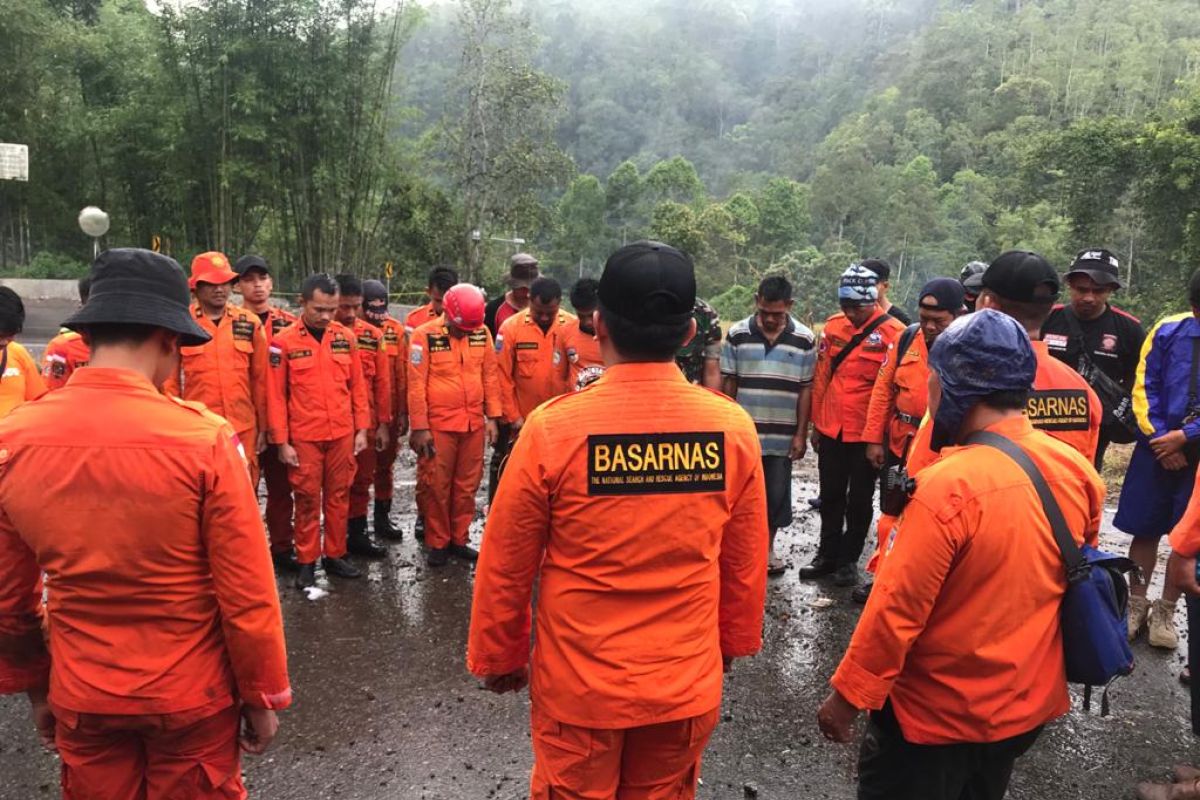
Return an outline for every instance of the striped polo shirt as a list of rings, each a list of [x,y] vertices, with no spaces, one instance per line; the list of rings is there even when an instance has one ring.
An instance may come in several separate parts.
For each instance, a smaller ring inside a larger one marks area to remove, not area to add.
[[[722,374],[737,379],[737,401],[755,421],[764,456],[787,456],[798,425],[797,408],[799,391],[812,383],[817,356],[816,340],[812,331],[793,318],[789,318],[787,327],[771,345],[758,326],[755,315],[734,324],[730,329],[723,344],[720,366]]]

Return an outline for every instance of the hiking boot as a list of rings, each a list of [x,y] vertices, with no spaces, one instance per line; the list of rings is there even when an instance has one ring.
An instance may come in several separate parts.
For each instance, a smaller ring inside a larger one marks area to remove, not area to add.
[[[352,554],[368,558],[377,559],[386,557],[387,551],[374,543],[366,532],[367,518],[363,516],[350,519],[348,524],[347,549]]]
[[[272,552],[271,556],[274,567],[277,571],[285,573],[292,573],[297,571],[299,567],[294,551],[289,550],[281,552]]]
[[[390,516],[392,501],[377,501],[374,505],[374,530],[376,536],[388,541],[402,541],[404,532],[392,525]]]
[[[861,604],[865,604],[868,600],[873,587],[873,582],[868,581],[856,587],[851,594],[851,599],[856,603]]]
[[[1153,647],[1174,650],[1178,645],[1178,637],[1174,623],[1175,609],[1175,603],[1168,604],[1163,598],[1152,602],[1149,618],[1148,642]]]
[[[1128,638],[1130,642],[1135,641],[1142,628],[1147,624],[1151,604],[1148,598],[1131,595],[1128,600]]]
[[[817,555],[808,566],[800,567],[799,574],[800,579],[814,579],[826,576],[834,572],[837,568],[837,564],[830,559]]]
[[[308,587],[314,586],[316,582],[315,575],[315,564],[311,563],[309,564],[298,564],[297,569],[297,575],[295,579],[295,587],[302,590]]]
[[[444,548],[430,548],[427,554],[426,559],[427,565],[431,567],[444,567],[449,561],[450,550],[449,546]]]
[[[844,587],[849,587],[856,586],[859,582],[859,575],[857,566],[853,564],[845,564],[838,568],[833,574],[832,582],[835,586]]]
[[[478,560],[479,552],[474,548],[465,544],[451,544],[449,547],[449,554],[455,557],[466,561],[473,562]]]
[[[327,575],[343,578],[351,579],[360,578],[362,574],[360,570],[353,566],[349,561],[344,558],[335,558],[325,557],[322,562]]]
[[[419,543],[424,543],[425,537],[425,521],[422,515],[418,514],[414,524],[414,537]]]

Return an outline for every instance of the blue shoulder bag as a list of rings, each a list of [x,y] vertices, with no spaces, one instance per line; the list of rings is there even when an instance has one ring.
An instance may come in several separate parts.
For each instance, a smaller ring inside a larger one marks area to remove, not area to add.
[[[1137,568],[1130,559],[1111,555],[1087,545],[1077,546],[1057,502],[1039,469],[1020,447],[1006,437],[987,431],[977,431],[968,437],[968,443],[986,445],[1002,451],[1022,468],[1036,489],[1065,565],[1068,587],[1063,597],[1060,614],[1067,681],[1084,685],[1084,707],[1089,709],[1092,686],[1104,686],[1100,714],[1107,715],[1109,711],[1107,689],[1112,680],[1133,672],[1134,660],[1127,634],[1128,585],[1125,574]]]

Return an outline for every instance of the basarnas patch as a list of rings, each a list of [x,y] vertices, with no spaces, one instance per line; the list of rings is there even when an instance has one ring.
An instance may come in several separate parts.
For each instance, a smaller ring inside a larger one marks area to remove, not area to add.
[[[701,493],[725,490],[726,464],[723,432],[686,432],[681,433],[592,435],[588,437],[588,495],[595,496],[654,494]]]
[[[1085,389],[1050,389],[1048,390],[1035,390],[1030,393],[1025,413],[1034,427],[1044,431],[1065,431],[1088,430],[1090,422],[1089,398]]]

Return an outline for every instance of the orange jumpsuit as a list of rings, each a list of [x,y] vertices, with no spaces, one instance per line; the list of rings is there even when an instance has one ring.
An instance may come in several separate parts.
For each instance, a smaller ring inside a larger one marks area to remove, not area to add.
[[[429,486],[423,511],[426,522],[425,544],[434,549],[467,544],[469,526],[475,514],[475,494],[481,482],[485,439],[485,418],[497,418],[502,414],[493,340],[485,327],[460,337],[453,336],[440,318],[416,328],[411,338],[408,371],[408,406],[411,429],[432,431],[435,453],[428,468]]]
[[[585,370],[589,373],[603,372],[605,366],[598,341],[593,333],[584,332],[580,327],[578,319],[573,319],[560,332],[559,340],[560,360],[560,368],[564,373],[561,378],[565,384],[567,392],[579,389],[579,377]]]
[[[931,745],[999,741],[1027,732],[1065,713],[1069,707],[1059,619],[1060,601],[1067,585],[1062,559],[1032,483],[1013,460],[993,448],[983,445],[944,449],[938,462],[922,472],[918,489],[904,513],[846,653],[831,682],[857,709],[879,709],[890,699],[906,742]],[[1077,541],[1096,544],[1103,509],[1104,485],[1088,460],[1073,449],[1034,430],[1024,417],[1005,419],[988,428],[1020,445],[1044,474]]]
[[[165,393],[203,404],[210,410],[228,420],[243,443],[251,469],[252,485],[258,484],[257,435],[267,425],[267,390],[268,341],[257,315],[240,307],[228,305],[218,323],[214,324],[197,304],[192,306],[192,314],[198,324],[214,338],[204,345],[181,348],[182,360],[180,374],[171,376],[162,388]]]
[[[272,554],[288,554],[293,548],[294,539],[292,518],[293,514],[293,502],[287,467],[278,459],[278,446],[270,445],[262,455],[260,466],[266,489],[266,519]],[[265,315],[257,315],[263,324],[269,344],[284,329],[297,321],[297,317],[285,310],[271,305]]]
[[[380,424],[391,427],[393,416],[392,363],[387,351],[382,330],[361,319],[356,319],[353,328],[364,379],[366,383],[371,413],[371,441],[369,446],[358,454],[356,474],[351,487],[349,513],[350,518],[366,517],[370,496],[370,489],[375,477],[377,453],[373,439],[375,430]]]
[[[407,411],[407,382],[408,336],[403,324],[389,317],[383,323],[384,348],[388,361],[388,367],[391,377],[393,417],[389,435],[388,446],[377,455],[374,485],[376,502],[392,501],[394,490],[393,468],[398,455],[400,439],[406,429]]]
[[[54,390],[63,387],[75,370],[87,365],[90,360],[90,349],[79,333],[64,329],[48,343],[42,357],[42,375],[48,390]]]
[[[560,345],[562,333],[572,321],[577,321],[573,315],[561,310],[547,331],[542,331],[527,309],[511,316],[501,325],[496,338],[503,413],[506,422],[511,423],[526,416],[540,404],[568,390],[563,361],[563,352]]]
[[[830,374],[831,362],[862,328],[855,328],[842,311],[827,319],[820,338],[820,353],[814,377],[812,407],[812,422],[822,435],[849,443],[870,441],[862,434],[867,423],[867,413],[872,391],[889,349],[903,332],[905,326],[893,318],[885,320],[843,360],[835,374]],[[868,325],[885,312],[877,311],[862,327]]]
[[[166,397],[133,371],[89,367],[74,374],[66,387],[0,421],[0,693],[47,689],[56,718],[65,797],[128,800],[148,797],[243,798],[237,746],[238,704],[278,710],[291,701],[279,602],[261,520],[235,433],[226,422],[198,405]],[[41,574],[47,574],[48,602],[43,608]]]
[[[370,429],[371,421],[369,400],[353,332],[336,322],[330,322],[319,342],[302,321],[281,330],[270,346],[269,441],[273,444],[290,444],[297,452],[300,466],[288,469],[295,502],[295,540],[298,563],[313,564],[322,553],[331,559],[345,556],[350,487],[356,470],[353,442],[356,431]],[[325,523],[324,545],[319,532],[322,510]]]
[[[37,399],[46,393],[47,388],[37,365],[30,353],[20,344],[15,341],[0,349],[3,354],[0,358],[3,368],[0,373],[0,418],[6,416],[17,406],[28,401]]]
[[[753,421],[737,404],[717,393],[689,384],[673,362],[613,365],[596,384],[543,405],[526,420],[489,515],[475,581],[467,660],[469,671],[480,677],[509,674],[530,663],[532,588],[540,585],[532,662],[533,798],[693,798],[700,756],[715,723],[722,692],[722,657],[749,657],[760,650],[765,592],[768,533],[760,446]]]
[[[404,321],[404,327],[406,331],[410,336],[415,329],[426,323],[434,320],[441,316],[434,309],[432,302],[429,302],[416,308],[407,314]]]

